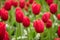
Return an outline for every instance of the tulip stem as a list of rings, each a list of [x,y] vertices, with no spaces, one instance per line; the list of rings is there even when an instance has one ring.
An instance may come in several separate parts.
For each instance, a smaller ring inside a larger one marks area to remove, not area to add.
[[[19,24],[20,30],[20,34],[21,40],[22,40],[22,28],[20,22]]]
[[[21,23],[17,24],[19,23],[17,23],[16,35],[16,40],[17,40],[17,37],[21,37],[19,38],[22,40],[22,34],[21,27]]]
[[[36,21],[36,15],[34,15],[35,19]]]
[[[52,28],[48,29],[48,40],[51,40],[51,35],[52,35],[50,31],[52,30],[50,29]]]
[[[27,39],[30,40],[29,37],[29,32],[27,27]]]

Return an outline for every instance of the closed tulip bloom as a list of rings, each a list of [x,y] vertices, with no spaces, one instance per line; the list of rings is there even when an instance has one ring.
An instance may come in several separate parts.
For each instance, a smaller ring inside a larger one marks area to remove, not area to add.
[[[34,1],[35,0],[29,0],[29,2],[31,5]]]
[[[60,26],[59,24],[57,34],[59,38],[60,36]]]
[[[50,17],[50,12],[46,12],[42,15],[42,19],[45,24],[49,19]]]
[[[18,2],[14,0],[12,0],[12,4],[15,8],[16,7],[18,6]]]
[[[29,7],[30,3],[28,2],[26,2],[26,6]]]
[[[53,0],[45,0],[48,5],[51,5],[53,2]]]
[[[57,19],[60,20],[60,14],[57,14]]]
[[[10,10],[12,5],[11,2],[12,1],[6,1],[4,5],[4,9],[9,10]]]
[[[6,30],[3,40],[10,40],[8,32]]]
[[[51,28],[52,26],[52,21],[49,19],[46,23],[46,28]]]
[[[1,18],[3,21],[7,21],[8,19],[8,11],[3,8],[1,10]]]
[[[22,22],[24,27],[29,27],[30,23],[30,19],[26,16],[24,16],[23,21],[24,22]]]
[[[19,5],[22,9],[23,8],[25,7],[25,0],[20,0]]]
[[[16,9],[16,21],[19,23],[21,23],[23,20],[24,15],[22,11],[20,9]]]
[[[5,34],[6,28],[4,27],[6,27],[4,22],[0,22],[0,40],[3,40]]]
[[[36,3],[33,3],[32,6],[32,11],[34,15],[38,15],[40,13],[41,9],[41,5]]]
[[[57,4],[54,4],[54,3],[50,5],[50,11],[53,15],[54,14],[57,12]]]
[[[39,20],[35,20],[33,23],[34,28],[37,33],[42,33],[44,30],[44,22],[42,20],[38,19]]]

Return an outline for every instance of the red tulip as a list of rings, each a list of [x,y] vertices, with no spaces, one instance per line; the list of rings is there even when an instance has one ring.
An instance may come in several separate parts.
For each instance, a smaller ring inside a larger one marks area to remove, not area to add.
[[[10,10],[12,5],[11,2],[12,1],[6,1],[4,5],[4,7],[6,10]]]
[[[54,14],[57,12],[57,4],[51,4],[50,7],[50,11],[53,15]]]
[[[1,15],[1,8],[0,10],[0,17]]]
[[[23,8],[25,7],[25,0],[20,0],[19,5],[22,9]]]
[[[48,28],[52,27],[52,21],[49,19],[46,24],[46,28]]]
[[[22,11],[20,7],[17,7],[16,9],[16,13],[18,11]]]
[[[57,14],[57,19],[60,20],[60,14]]]
[[[60,24],[58,27],[58,32],[57,33],[60,38]]]
[[[50,5],[53,3],[53,0],[45,0],[49,6]]]
[[[22,11],[21,12],[20,8],[18,9],[17,7],[16,12],[16,21],[19,23],[21,23],[23,19],[24,15]]]
[[[26,15],[23,19],[23,23],[22,21],[24,27],[28,27],[30,24],[30,20]]]
[[[3,40],[10,40],[9,37],[9,35],[7,31],[6,30]]]
[[[12,5],[15,7],[19,6],[18,5],[18,2],[16,1],[12,1]]]
[[[60,38],[54,38],[54,40],[60,40]]]
[[[3,8],[1,10],[1,19],[5,21],[9,20],[8,19],[8,11]]]
[[[34,15],[38,15],[41,10],[41,8],[40,4],[34,3],[32,5],[32,11]]]
[[[29,7],[30,3],[28,2],[26,2],[26,6]]]
[[[0,40],[3,40],[5,34],[6,28],[5,27],[5,23],[4,22],[0,22]]]
[[[38,33],[42,33],[44,30],[44,22],[43,21],[38,19],[37,21],[36,19],[33,23],[33,27],[34,26],[36,32]]]
[[[34,1],[35,0],[29,0],[29,2],[31,5]]]
[[[42,17],[43,22],[45,22],[45,23],[49,20],[50,16],[50,13],[49,12],[45,12]]]

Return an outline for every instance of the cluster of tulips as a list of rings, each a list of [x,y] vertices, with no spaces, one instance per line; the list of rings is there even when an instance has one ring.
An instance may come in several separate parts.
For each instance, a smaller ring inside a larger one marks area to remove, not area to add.
[[[9,12],[7,11],[10,11],[13,5],[16,9],[15,10],[15,16],[16,22],[20,24],[21,22],[25,28],[28,28],[30,26],[31,22],[29,17],[25,15],[23,11],[21,10],[24,9],[28,12],[28,8],[31,7],[32,11],[32,12],[34,15],[35,18],[38,14],[39,16],[42,8],[42,5],[38,3],[34,0],[28,0],[26,3],[26,0],[5,0],[5,2],[1,9],[0,10],[0,16],[1,20],[0,25],[0,40],[9,40],[10,38],[7,31],[6,32],[6,27],[5,20],[6,22],[9,18]],[[34,20],[32,23],[33,23],[34,30],[38,33],[43,33],[46,27],[48,29],[52,27],[53,21],[49,18],[51,18],[51,15],[55,15],[58,20],[60,20],[60,14],[57,14],[58,6],[59,5],[52,2],[55,0],[46,0],[44,1],[48,4],[49,8],[50,11],[46,12],[44,12],[41,18],[35,19]],[[60,40],[59,38],[60,36],[60,25],[58,23],[58,28],[57,32],[58,38],[53,39],[55,40]]]

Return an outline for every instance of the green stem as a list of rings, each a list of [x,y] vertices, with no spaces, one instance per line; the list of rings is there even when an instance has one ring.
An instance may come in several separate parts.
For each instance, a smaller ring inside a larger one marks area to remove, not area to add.
[[[48,28],[48,40],[52,40],[52,32],[53,34],[52,29],[51,27],[49,30]]]
[[[27,36],[28,38],[26,39],[30,40],[29,37],[29,32],[27,27]]]
[[[50,40],[50,30],[48,30],[48,40]]]
[[[22,40],[22,31],[20,30],[22,30],[20,22],[19,25],[17,24],[16,34],[16,40],[17,40],[17,36],[18,38],[20,35],[21,39]]]
[[[21,24],[19,24],[20,30],[20,34],[21,40],[22,40],[22,29]]]
[[[43,40],[42,33],[40,33],[40,40]]]
[[[35,21],[36,19],[36,15],[34,15]]]

